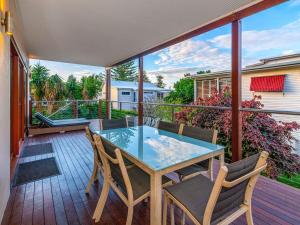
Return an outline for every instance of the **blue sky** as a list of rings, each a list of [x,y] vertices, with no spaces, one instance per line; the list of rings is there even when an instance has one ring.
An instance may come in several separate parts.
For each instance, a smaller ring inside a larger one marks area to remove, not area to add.
[[[227,25],[217,29],[162,50],[144,57],[144,66],[151,80],[155,82],[155,75],[160,74],[164,76],[168,87],[181,78],[184,73],[195,73],[196,71],[209,69],[213,71],[224,70],[230,68],[230,53],[231,49],[230,38],[231,26]],[[243,52],[243,66],[258,62],[256,61],[263,58],[296,53],[300,53],[300,0],[292,0],[285,3],[249,17],[242,20],[242,28],[243,34],[242,38]],[[58,73],[62,78],[66,79],[69,74],[75,75],[78,79],[82,76],[94,73],[102,73],[104,69],[99,67],[62,63],[46,61],[39,61],[44,65],[49,68],[51,73]],[[37,60],[31,60],[31,64],[37,63]]]

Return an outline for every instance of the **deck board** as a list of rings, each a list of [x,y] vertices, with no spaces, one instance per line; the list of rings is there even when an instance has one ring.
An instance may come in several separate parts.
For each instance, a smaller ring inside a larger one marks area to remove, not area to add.
[[[25,144],[32,144],[49,142],[53,142],[54,153],[24,158],[20,158],[18,162],[29,162],[35,160],[42,159],[54,156],[58,162],[61,173],[60,175],[12,188],[11,195],[1,225],[68,225],[74,225],[78,224],[87,225],[95,224],[91,218],[101,191],[102,183],[101,179],[92,186],[89,196],[85,194],[85,187],[89,179],[93,166],[93,156],[91,147],[83,132],[79,131],[62,134],[55,134],[31,137],[27,140]],[[253,216],[255,225],[279,225],[300,224],[300,190],[288,186],[269,179],[264,177],[260,177],[255,188],[252,202],[253,206]],[[127,212],[127,208],[111,189],[109,195],[101,220],[98,224],[105,225],[124,225],[126,220]],[[149,208],[149,204],[142,202],[135,207],[133,225],[148,225],[150,215]],[[242,217],[231,224],[246,224],[245,217]],[[176,221],[178,225],[179,223],[181,212],[175,208]],[[186,225],[191,225],[191,221],[187,221]]]

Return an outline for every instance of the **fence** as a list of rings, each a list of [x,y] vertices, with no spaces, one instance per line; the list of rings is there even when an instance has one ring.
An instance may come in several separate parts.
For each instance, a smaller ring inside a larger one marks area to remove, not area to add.
[[[39,123],[34,117],[35,112],[39,112],[51,119],[54,120],[81,118],[91,119],[106,118],[106,102],[103,100],[72,100],[70,101],[31,101],[31,113],[32,117],[31,120],[33,125]],[[157,103],[149,102],[144,102],[143,107],[143,116],[148,117],[157,118],[161,120],[172,122],[176,122],[176,113],[180,112],[187,109],[201,109],[212,110],[212,112],[228,110],[231,110],[231,107],[207,106],[176,104]],[[137,116],[138,112],[138,102],[125,102],[111,101],[111,118],[113,119],[122,118],[126,116]],[[271,110],[247,108],[241,108],[241,112],[266,113],[271,114],[275,120],[285,122],[290,122],[294,121],[300,124],[300,112],[277,110]],[[300,154],[300,130],[293,133],[295,138],[294,145],[297,150]]]

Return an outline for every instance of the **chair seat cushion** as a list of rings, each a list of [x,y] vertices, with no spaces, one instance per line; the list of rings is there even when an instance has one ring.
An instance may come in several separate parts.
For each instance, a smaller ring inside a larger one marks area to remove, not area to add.
[[[127,169],[130,181],[131,181],[131,183],[133,191],[134,199],[136,199],[140,197],[146,193],[150,191],[150,175],[145,172],[141,169],[138,167],[137,166]],[[162,184],[165,184],[171,181],[172,180],[165,176],[163,176],[162,179]],[[126,192],[127,191],[123,192],[126,193]]]
[[[214,184],[210,179],[202,175],[199,175],[192,178],[165,188],[167,192],[173,196],[177,200],[186,207],[197,220],[202,224],[205,210],[207,204]]]

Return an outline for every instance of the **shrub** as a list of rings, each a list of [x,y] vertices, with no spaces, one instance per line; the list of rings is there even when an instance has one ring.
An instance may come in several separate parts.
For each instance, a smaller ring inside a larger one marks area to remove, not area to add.
[[[242,149],[243,157],[254,154],[263,150],[269,152],[268,166],[266,170],[266,175],[272,178],[276,178],[281,174],[291,176],[300,172],[300,157],[296,154],[293,153],[294,148],[292,144],[293,139],[292,132],[300,128],[299,124],[295,122],[290,122],[288,123],[275,120],[270,113],[241,111],[242,125]],[[213,128],[219,130],[218,143],[225,146],[225,153],[227,159],[231,158],[231,133],[232,127],[230,110],[220,110],[205,108],[193,108],[189,107],[184,109],[176,114],[176,118],[177,122],[184,123],[193,126],[199,126],[205,128]],[[231,95],[227,87],[222,93],[218,93],[215,91],[211,97],[204,99],[199,98],[195,104],[196,105],[209,106],[218,106],[231,107]],[[243,108],[263,109],[260,96],[255,96],[250,100],[246,100],[241,103]]]

